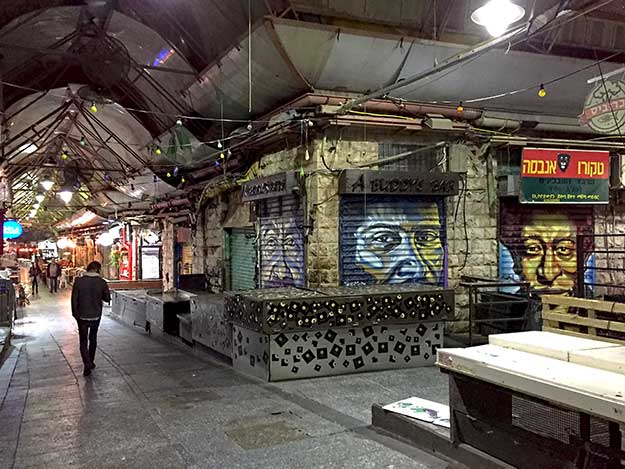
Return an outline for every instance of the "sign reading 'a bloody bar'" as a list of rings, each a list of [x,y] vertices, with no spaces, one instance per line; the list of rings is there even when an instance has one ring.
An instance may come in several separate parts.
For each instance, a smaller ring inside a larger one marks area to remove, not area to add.
[[[527,148],[523,150],[521,176],[520,199],[521,203],[581,203],[600,204],[609,202],[609,152],[605,151],[577,150],[562,150]]]

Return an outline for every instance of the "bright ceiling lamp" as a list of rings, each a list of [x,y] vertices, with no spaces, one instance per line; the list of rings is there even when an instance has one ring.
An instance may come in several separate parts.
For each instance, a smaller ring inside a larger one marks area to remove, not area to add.
[[[64,237],[65,238],[60,238],[56,243],[58,248],[63,249],[70,248],[68,249],[72,249],[77,246],[76,245],[73,241],[69,239]]]
[[[113,235],[107,232],[104,232],[96,239],[96,243],[102,246],[110,246],[114,243],[114,239]]]
[[[51,190],[54,185],[54,181],[49,177],[45,177],[41,182],[42,187],[47,191]]]
[[[67,205],[72,199],[73,195],[73,191],[68,188],[64,188],[63,190],[59,192],[59,196]]]
[[[471,17],[473,22],[486,28],[490,35],[494,37],[499,37],[507,30],[510,25],[520,20],[525,14],[524,8],[511,2],[510,0],[490,0],[488,3],[474,11]]]
[[[45,197],[46,196],[42,193],[40,192],[36,194],[35,198],[38,203],[42,203],[44,201]]]

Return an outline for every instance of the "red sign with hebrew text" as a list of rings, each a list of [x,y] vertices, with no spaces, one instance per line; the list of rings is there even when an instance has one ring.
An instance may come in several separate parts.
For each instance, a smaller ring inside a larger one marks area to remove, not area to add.
[[[610,156],[608,151],[578,150],[565,150],[525,148],[522,157],[520,199],[522,203],[607,203],[609,199],[609,186]]]
[[[522,165],[522,177],[547,178],[603,179],[609,179],[609,152],[605,151],[571,150],[560,150],[527,148],[523,150]]]

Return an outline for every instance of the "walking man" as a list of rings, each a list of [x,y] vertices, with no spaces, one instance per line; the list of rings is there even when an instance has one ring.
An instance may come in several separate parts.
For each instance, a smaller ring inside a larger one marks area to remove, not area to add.
[[[56,261],[56,259],[53,259],[48,266],[47,271],[47,276],[49,280],[50,293],[58,293],[58,278],[61,273],[61,269],[60,265]]]
[[[41,271],[38,262],[35,260],[32,264],[29,270],[29,276],[31,280],[31,291],[32,295],[38,295],[39,290],[38,285],[39,276],[41,275]]]
[[[86,273],[81,277],[76,279],[73,286],[71,303],[73,317],[77,320],[79,332],[80,346],[80,351],[84,366],[83,376],[89,376],[95,367],[94,361],[97,344],[97,333],[102,313],[102,303],[111,301],[110,292],[106,281],[100,276],[101,266],[100,262],[95,261],[88,264]]]

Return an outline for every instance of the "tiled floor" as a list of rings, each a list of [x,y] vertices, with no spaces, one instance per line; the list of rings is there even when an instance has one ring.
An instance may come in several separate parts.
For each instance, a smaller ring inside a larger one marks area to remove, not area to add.
[[[369,429],[371,403],[386,403],[414,395],[443,402],[447,399],[445,378],[434,368],[384,372],[268,384],[240,374],[210,358],[191,354],[183,348],[157,340],[106,317],[102,320],[96,369],[91,377],[83,378],[75,324],[68,311],[69,296],[66,291],[53,299],[46,291],[27,307],[25,317],[18,322],[13,350],[0,369],[0,468],[46,467],[137,468],[447,468],[449,464],[409,446],[380,435]]]

